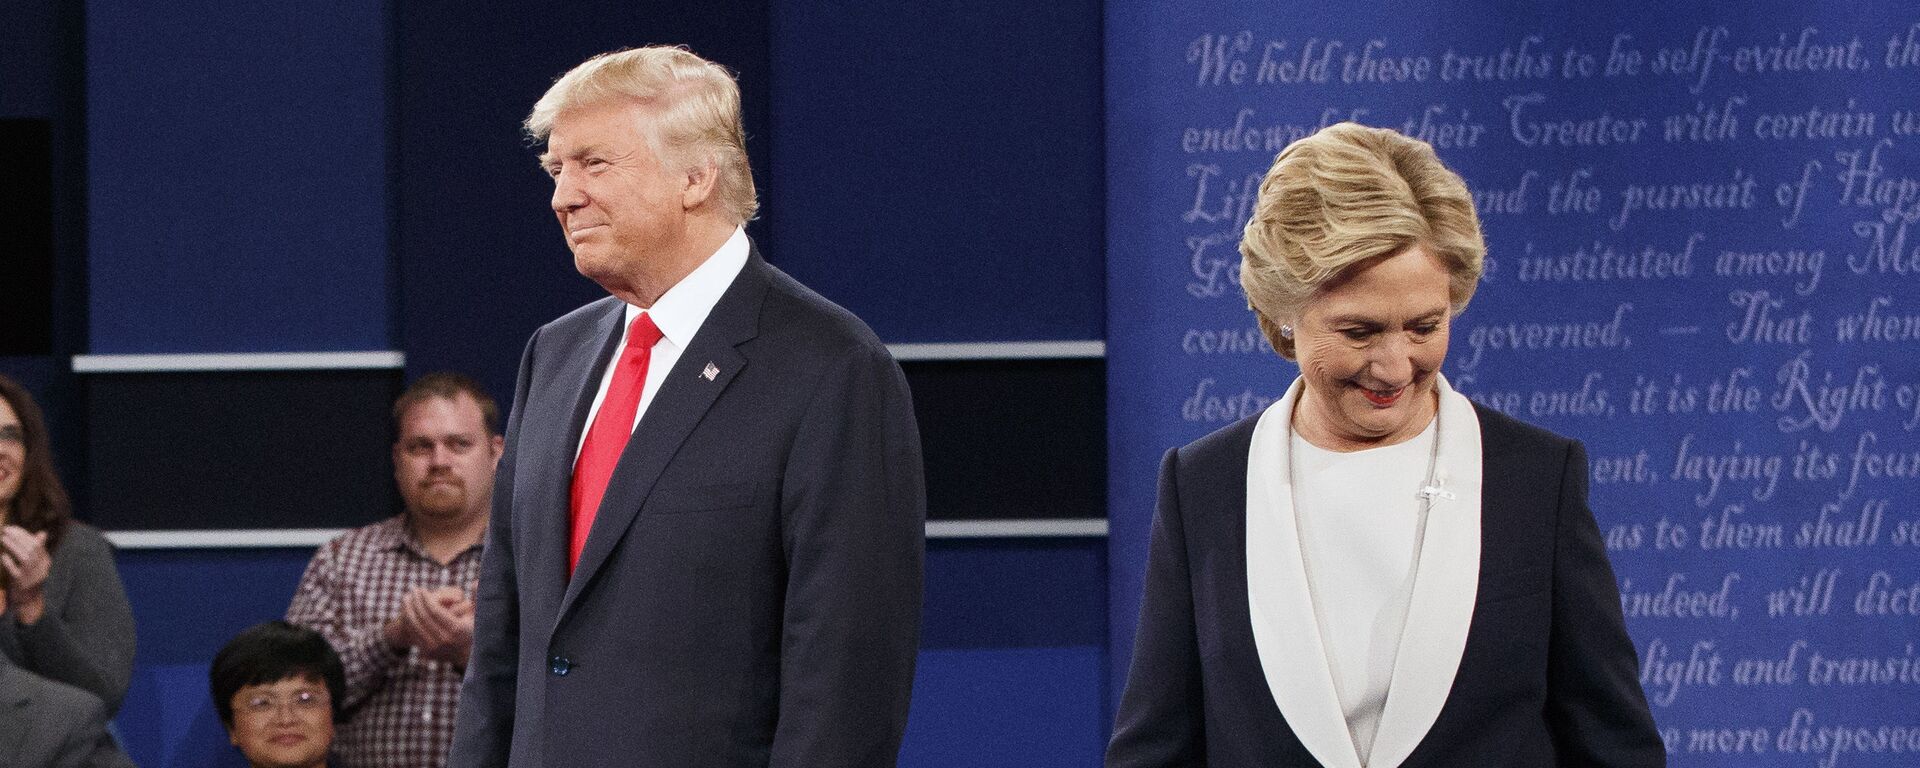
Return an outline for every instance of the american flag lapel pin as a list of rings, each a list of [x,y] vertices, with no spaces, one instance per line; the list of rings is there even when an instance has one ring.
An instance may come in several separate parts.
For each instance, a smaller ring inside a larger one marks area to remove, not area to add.
[[[709,381],[715,380],[720,371],[714,363],[710,361],[706,365],[701,374],[703,378]]]

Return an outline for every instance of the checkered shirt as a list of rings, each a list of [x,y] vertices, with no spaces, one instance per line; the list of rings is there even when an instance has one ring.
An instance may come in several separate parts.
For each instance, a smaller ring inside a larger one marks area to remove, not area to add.
[[[287,613],[287,621],[315,629],[326,637],[341,657],[346,672],[346,722],[339,727],[333,747],[334,764],[349,768],[438,768],[445,765],[451,742],[463,671],[447,663],[423,659],[416,649],[392,647],[382,636],[382,627],[399,614],[403,597],[416,588],[458,587],[470,596],[480,571],[482,547],[476,543],[445,566],[428,557],[401,515],[342,534],[319,549],[306,570]]]

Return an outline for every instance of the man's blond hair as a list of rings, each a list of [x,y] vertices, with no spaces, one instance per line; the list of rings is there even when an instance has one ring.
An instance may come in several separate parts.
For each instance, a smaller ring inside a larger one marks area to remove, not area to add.
[[[559,115],[573,109],[620,101],[640,106],[651,113],[642,128],[651,149],[664,165],[691,171],[711,163],[717,173],[714,196],[739,224],[752,219],[759,206],[745,148],[739,89],[730,71],[679,46],[652,46],[599,54],[562,75],[536,103],[523,124],[528,135],[538,142],[546,142]]]

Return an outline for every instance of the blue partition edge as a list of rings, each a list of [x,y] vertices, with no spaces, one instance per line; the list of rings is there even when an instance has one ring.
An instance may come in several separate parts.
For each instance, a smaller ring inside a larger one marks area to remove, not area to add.
[[[899,764],[915,768],[1003,766],[1095,766],[1099,761],[1108,729],[1105,683],[1105,542],[1099,538],[937,540],[928,542],[926,600],[914,702]],[[134,679],[116,723],[129,754],[139,765],[162,768],[241,765],[227,740],[207,692],[207,670],[214,653],[232,636],[252,624],[282,616],[312,551],[311,547],[251,550],[145,550],[120,552],[117,561],[140,630]]]

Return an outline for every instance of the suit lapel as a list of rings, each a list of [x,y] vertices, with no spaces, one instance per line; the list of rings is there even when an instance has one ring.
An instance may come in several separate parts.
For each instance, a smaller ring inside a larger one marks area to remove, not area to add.
[[[623,451],[613,473],[572,578],[567,584],[556,620],[564,617],[628,530],[664,469],[716,400],[747,362],[735,346],[757,335],[758,320],[768,283],[768,268],[755,249],[731,286],[726,290],[665,379]],[[718,371],[710,378],[705,375],[709,363]],[[574,425],[576,435],[583,417]]]
[[[1249,450],[1246,495],[1246,538],[1247,586],[1251,626],[1259,661],[1270,691],[1289,728],[1312,755],[1326,768],[1360,768],[1360,762],[1338,700],[1312,603],[1298,535],[1290,478],[1290,416],[1303,385],[1297,379],[1280,401],[1269,407],[1257,421]]]
[[[585,332],[571,339],[562,339],[555,353],[559,368],[551,381],[558,396],[544,401],[539,409],[528,414],[526,423],[567,424],[564,432],[545,432],[555,438],[535,447],[540,454],[519,463],[542,474],[516,485],[515,511],[525,508],[530,512],[515,521],[529,532],[524,545],[537,572],[522,575],[538,592],[528,595],[523,604],[557,606],[566,587],[572,471],[585,422],[605,368],[619,342],[626,304],[610,298]],[[518,498],[523,487],[528,494],[539,494],[538,498]]]
[[[1456,393],[1442,376],[1439,380],[1439,462],[1435,476],[1447,494],[1435,499],[1430,507],[1421,546],[1412,598],[1390,681],[1388,696],[1375,736],[1370,764],[1382,768],[1397,766],[1410,755],[1433,726],[1453,686],[1462,659],[1476,599],[1481,556],[1482,442],[1478,419],[1468,398]]]

